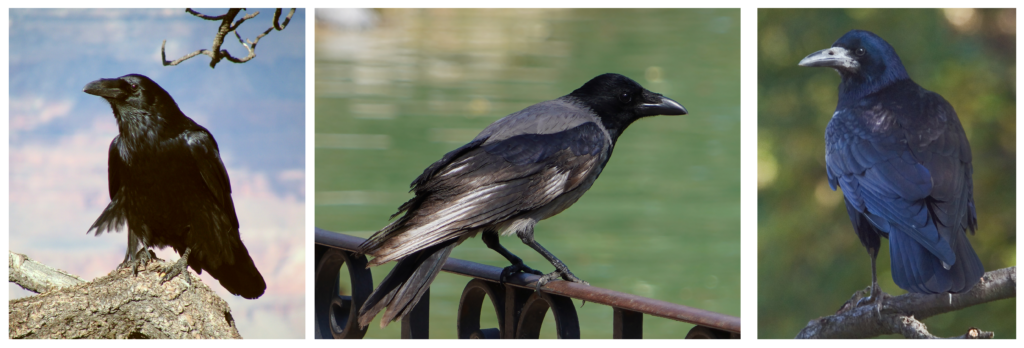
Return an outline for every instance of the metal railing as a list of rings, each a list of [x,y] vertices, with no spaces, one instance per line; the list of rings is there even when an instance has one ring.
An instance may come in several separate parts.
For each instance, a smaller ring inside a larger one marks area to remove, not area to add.
[[[684,338],[740,338],[740,318],[667,302],[566,281],[554,281],[542,286],[540,292],[536,292],[533,285],[540,276],[518,272],[502,285],[499,280],[502,268],[451,258],[443,266],[443,271],[472,278],[463,290],[458,310],[457,331],[459,338],[538,338],[543,319],[550,308],[555,321],[558,338],[580,338],[579,322],[572,298],[613,307],[613,338],[642,339],[644,314],[695,324]],[[316,267],[314,300],[316,338],[362,338],[367,331],[358,326],[358,311],[373,290],[374,285],[366,257],[357,252],[364,239],[315,228],[315,249]],[[402,338],[428,338],[429,289],[412,312],[401,320]],[[485,296],[489,298],[497,316],[499,328],[480,328],[480,316]],[[342,295],[339,291],[340,268],[347,264],[351,286],[351,295]]]

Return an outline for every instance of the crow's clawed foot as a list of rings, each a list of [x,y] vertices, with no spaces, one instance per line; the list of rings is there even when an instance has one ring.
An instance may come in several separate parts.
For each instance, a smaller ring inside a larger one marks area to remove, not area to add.
[[[161,280],[161,284],[173,278],[178,275],[182,275],[190,287],[192,285],[191,281],[191,277],[188,273],[188,263],[187,259],[190,252],[190,250],[186,250],[185,254],[181,255],[183,256],[171,266],[166,269],[166,273]]]
[[[570,281],[575,283],[579,283],[587,285],[591,285],[589,283],[577,277],[571,272],[567,270],[563,272],[558,270],[554,271],[554,272],[543,275],[537,282],[535,288],[536,292],[540,292],[540,287],[548,283],[553,280],[556,280],[560,278],[566,281]]]
[[[527,266],[521,260],[520,262],[504,268],[501,273],[499,280],[501,285],[504,286],[508,279],[515,274],[520,272],[524,273],[528,273],[538,275],[543,275],[543,273]]]
[[[133,271],[132,272],[133,276],[137,276],[139,267],[146,265],[150,262],[154,260],[159,260],[153,251],[148,249],[143,249],[136,252],[134,260],[125,259],[115,270],[119,270],[123,268],[127,268]]]

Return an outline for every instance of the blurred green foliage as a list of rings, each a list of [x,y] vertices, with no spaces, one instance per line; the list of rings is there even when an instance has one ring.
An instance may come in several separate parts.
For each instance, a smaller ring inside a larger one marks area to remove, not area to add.
[[[758,330],[760,338],[791,338],[812,319],[833,313],[856,291],[870,285],[870,258],[854,233],[839,191],[832,191],[827,184],[824,165],[824,130],[835,108],[839,78],[835,71],[797,67],[797,62],[809,53],[828,47],[850,29],[870,30],[888,41],[898,52],[912,79],[925,88],[943,95],[954,106],[969,138],[973,153],[975,198],[979,224],[978,234],[969,238],[987,271],[1016,265],[1015,206],[1016,127],[1015,10],[863,9],[806,10],[802,9],[761,9],[758,13]],[[941,336],[961,335],[971,326],[995,332],[998,339],[1016,337],[1015,298],[990,303],[924,320],[932,333]],[[907,292],[895,286],[891,277],[887,241],[883,241],[878,267],[880,284],[885,291],[896,296]]]

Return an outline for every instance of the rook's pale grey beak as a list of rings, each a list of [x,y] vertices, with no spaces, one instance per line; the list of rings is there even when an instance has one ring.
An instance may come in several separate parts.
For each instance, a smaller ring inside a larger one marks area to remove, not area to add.
[[[854,72],[858,70],[860,65],[858,61],[853,58],[848,50],[842,47],[831,47],[813,53],[802,59],[797,65],[807,67],[831,67],[840,70],[844,70]]]
[[[668,115],[685,115],[689,112],[681,104],[669,98],[662,96],[657,96],[660,98],[660,102],[656,103],[649,103],[641,104],[639,108],[639,113],[643,116]]]

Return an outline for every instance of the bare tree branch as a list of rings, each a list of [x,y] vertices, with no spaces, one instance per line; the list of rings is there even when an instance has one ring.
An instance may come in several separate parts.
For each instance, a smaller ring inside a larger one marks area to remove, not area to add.
[[[168,268],[174,263],[154,261],[147,264],[135,275],[128,268],[118,269],[108,275],[75,285],[49,288],[40,294],[9,301],[9,338],[162,338],[167,339],[190,338],[240,338],[228,305],[190,271],[161,284],[160,270]],[[27,258],[19,259],[11,252],[11,270],[16,269],[15,260],[25,266]],[[59,272],[56,277],[75,277]],[[185,278],[191,279],[191,286]]]
[[[966,293],[956,294],[939,294],[931,295],[910,293],[896,297],[887,298],[878,313],[873,304],[855,305],[861,293],[855,294],[853,298],[834,315],[811,320],[795,338],[865,338],[891,334],[900,334],[908,338],[937,338],[928,332],[926,326],[918,320],[988,302],[1015,297],[1016,293],[1016,266],[986,273],[979,283]],[[971,327],[965,334],[955,338],[993,338],[995,333],[982,331]]]
[[[25,255],[11,252],[9,250],[9,281],[17,284],[26,290],[37,293],[41,293],[60,288],[76,285],[85,282],[85,280],[61,270],[50,267],[31,259]]]
[[[273,30],[281,31],[287,26],[296,9],[292,8],[282,24],[278,22],[283,9],[276,9],[274,19],[271,27],[256,37],[255,41],[243,40],[237,32],[238,27],[246,21],[259,15],[258,11],[244,16],[237,21],[233,20],[242,9],[238,8],[229,9],[226,14],[218,16],[205,15],[189,8],[185,11],[204,20],[218,20],[222,22],[214,39],[211,49],[200,49],[173,61],[167,61],[165,50],[166,40],[163,41],[161,48],[161,58],[164,66],[173,66],[198,55],[205,55],[211,57],[210,65],[212,69],[223,59],[236,63],[244,63],[254,58],[256,46],[260,39],[268,34]],[[230,32],[234,32],[238,40],[248,52],[247,56],[240,58],[233,57],[226,49],[221,49],[225,36]]]

